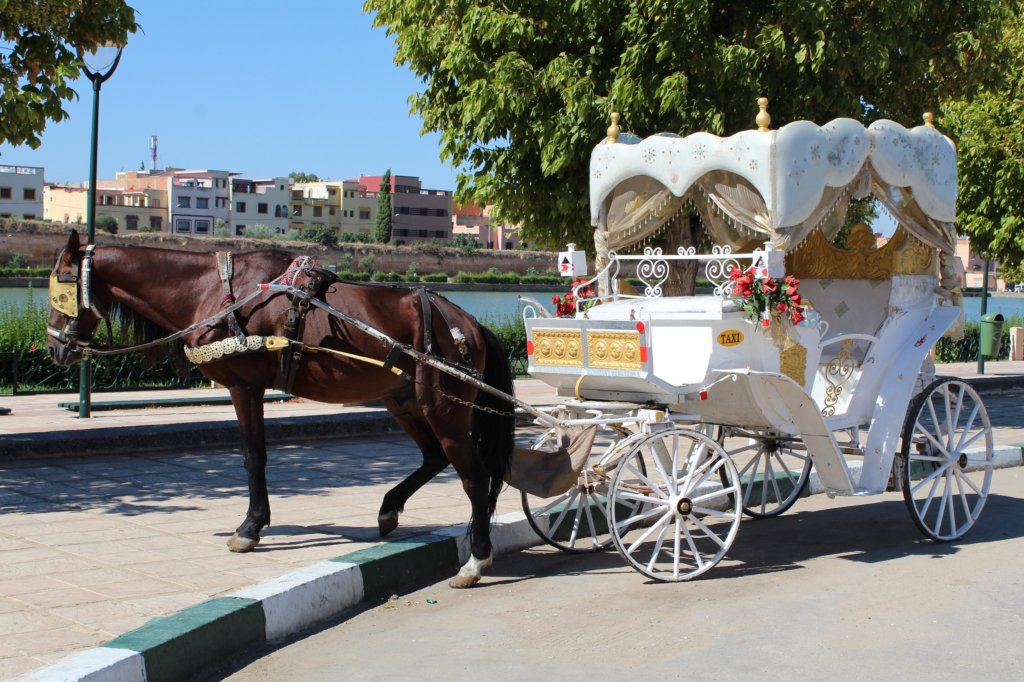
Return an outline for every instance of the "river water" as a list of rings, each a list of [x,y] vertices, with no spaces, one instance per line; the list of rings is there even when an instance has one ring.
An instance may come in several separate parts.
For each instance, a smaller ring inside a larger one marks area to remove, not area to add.
[[[482,321],[495,323],[499,323],[519,315],[520,306],[519,296],[533,297],[550,312],[554,312],[551,302],[553,292],[446,291],[441,294],[462,307]],[[987,312],[1002,314],[1007,323],[1014,314],[1024,319],[1024,295],[990,295],[988,299]],[[0,288],[0,307],[11,305],[24,306],[30,297],[30,290],[25,288]],[[980,317],[980,297],[967,297],[964,302],[966,321],[977,321]],[[41,306],[46,305],[46,289],[31,289],[31,295],[36,305]]]

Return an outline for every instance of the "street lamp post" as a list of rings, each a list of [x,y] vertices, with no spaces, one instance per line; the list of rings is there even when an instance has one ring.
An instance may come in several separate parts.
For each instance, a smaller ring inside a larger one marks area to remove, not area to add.
[[[89,182],[87,194],[87,243],[92,244],[95,240],[95,215],[96,195],[98,126],[100,91],[102,84],[112,76],[118,65],[124,46],[100,46],[83,56],[83,71],[93,84],[93,101],[91,127]],[[79,418],[89,418],[91,414],[91,393],[92,367],[90,358],[86,355],[80,363],[80,379]]]

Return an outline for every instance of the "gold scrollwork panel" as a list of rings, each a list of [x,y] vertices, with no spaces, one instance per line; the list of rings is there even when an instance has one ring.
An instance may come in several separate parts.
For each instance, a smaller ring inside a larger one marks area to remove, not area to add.
[[[638,332],[616,332],[588,331],[587,338],[587,345],[589,360],[589,366],[596,368],[611,369],[640,370],[642,367],[640,351],[640,336]]]
[[[533,334],[534,349],[534,364],[552,366],[583,366],[582,341],[582,332],[578,330],[567,331],[557,330],[535,330]]]

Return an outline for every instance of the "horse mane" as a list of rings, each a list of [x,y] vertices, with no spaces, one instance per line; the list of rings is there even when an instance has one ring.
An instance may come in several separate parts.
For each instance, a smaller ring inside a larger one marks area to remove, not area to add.
[[[172,332],[143,317],[122,302],[112,300],[107,305],[108,318],[113,328],[113,333],[120,336],[119,345],[137,345],[151,342],[169,336]],[[170,357],[179,376],[183,378],[189,369],[184,353],[184,344],[180,339],[175,341],[138,351],[143,360],[143,367],[152,367],[165,357]],[[111,338],[112,345],[115,339]]]

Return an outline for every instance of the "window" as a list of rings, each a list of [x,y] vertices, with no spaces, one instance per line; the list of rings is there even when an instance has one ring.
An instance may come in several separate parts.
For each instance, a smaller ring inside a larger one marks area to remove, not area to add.
[[[150,227],[157,231],[162,231],[162,218],[158,216],[150,216]]]
[[[445,238],[445,231],[441,230],[437,230],[434,234],[435,237],[441,239]]]
[[[323,211],[321,206],[314,206],[313,209],[313,216],[316,217],[322,217]]]
[[[359,218],[362,220],[369,220],[371,216],[369,209],[360,209],[359,214]]]
[[[336,214],[336,210],[334,207],[330,207],[329,212],[330,215],[334,215]]]
[[[178,233],[186,233],[186,234],[191,232],[191,221],[184,219],[178,219],[175,224],[175,231]]]
[[[0,199],[12,199],[12,187],[0,187]]]
[[[196,220],[194,224],[194,229],[195,233],[200,234],[209,234],[210,230],[210,220]]]
[[[28,220],[32,220],[36,218],[36,214],[23,214],[21,219]]]
[[[240,236],[244,235],[245,225],[237,224],[235,227],[235,234],[236,236]]]
[[[409,215],[410,213],[409,207],[405,206],[404,206],[396,208],[397,212],[398,213],[402,215]]]
[[[287,207],[283,205],[277,205],[275,208],[275,212],[274,217],[279,218],[287,217]]]
[[[246,203],[244,202],[236,202],[235,209],[236,212],[242,213],[246,212]]]
[[[257,212],[260,214],[268,214],[268,203],[258,203],[257,208]]]
[[[125,219],[126,225],[126,230],[137,230],[139,220],[137,215],[127,215]]]
[[[227,208],[227,199],[223,197],[216,197],[215,204],[217,208]]]
[[[184,196],[179,196],[178,199],[177,206],[180,208],[191,208],[191,202],[190,197]]]
[[[328,188],[328,192],[329,196],[333,196],[336,194],[336,190],[332,188]]]
[[[23,199],[27,201],[34,201],[36,198],[36,192],[35,188],[23,188]]]
[[[196,209],[209,209],[209,202],[208,198],[204,197],[198,197],[196,200]]]
[[[417,236],[422,238],[426,238],[428,235],[428,230],[422,229],[418,230],[417,231]]]

